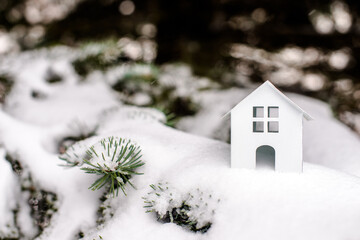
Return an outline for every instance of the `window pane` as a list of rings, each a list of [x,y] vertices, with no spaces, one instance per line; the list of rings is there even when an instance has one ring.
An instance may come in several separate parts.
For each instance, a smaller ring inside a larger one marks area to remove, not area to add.
[[[253,117],[264,117],[264,107],[253,107]]]
[[[264,122],[253,122],[253,132],[264,132]]]
[[[279,122],[275,121],[269,121],[268,124],[268,132],[279,132]]]
[[[272,118],[276,118],[279,117],[279,108],[277,107],[268,107],[268,117]]]

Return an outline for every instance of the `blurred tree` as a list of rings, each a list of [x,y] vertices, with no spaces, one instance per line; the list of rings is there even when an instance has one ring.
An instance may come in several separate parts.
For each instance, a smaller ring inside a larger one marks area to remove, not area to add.
[[[299,1],[277,0],[173,0],[65,0],[61,1],[41,0],[0,0],[0,41],[4,32],[17,41],[20,46],[25,49],[59,43],[75,45],[80,41],[101,39],[111,37],[115,39],[128,38],[146,45],[148,40],[157,43],[156,63],[165,63],[171,61],[183,61],[189,63],[197,74],[212,76],[225,86],[241,86],[253,82],[269,79],[284,90],[295,91],[322,99],[331,103],[338,112],[360,112],[360,69],[357,61],[360,56],[360,20],[358,14],[360,2],[355,0]],[[149,57],[151,62],[155,57]]]

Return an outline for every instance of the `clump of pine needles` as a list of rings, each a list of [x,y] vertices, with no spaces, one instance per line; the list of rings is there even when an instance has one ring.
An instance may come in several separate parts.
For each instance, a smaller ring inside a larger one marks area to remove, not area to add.
[[[127,183],[134,188],[136,187],[131,183],[130,178],[134,175],[141,175],[142,173],[137,172],[136,169],[144,165],[141,159],[141,150],[139,146],[128,139],[113,137],[109,137],[101,140],[87,149],[81,160],[75,158],[76,162],[81,164],[74,164],[74,158],[69,153],[65,153],[61,159],[67,161],[67,165],[72,166],[80,166],[80,169],[90,174],[95,174],[101,176],[88,188],[94,191],[99,189],[108,184],[110,185],[110,193],[117,196],[120,189],[126,196],[125,186]],[[80,155],[73,152],[72,155],[78,156]],[[76,150],[76,145],[70,149]]]
[[[201,191],[198,187],[196,190],[192,190],[186,194],[180,192],[166,183],[158,183],[157,185],[151,184],[150,186],[153,190],[143,197],[145,203],[144,207],[148,213],[154,212],[156,214],[158,221],[165,223],[174,223],[190,230],[191,231],[205,233],[210,229],[217,205],[221,200],[217,198],[214,198],[212,194]]]

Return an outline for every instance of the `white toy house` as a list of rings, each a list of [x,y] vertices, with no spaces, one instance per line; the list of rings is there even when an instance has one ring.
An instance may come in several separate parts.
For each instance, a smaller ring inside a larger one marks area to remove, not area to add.
[[[302,130],[303,118],[310,121],[312,117],[303,110],[282,93],[270,82],[266,81],[238,104],[230,111],[231,115],[231,168],[244,168],[255,169],[257,165],[265,164],[272,165],[276,171],[289,172],[302,172]]]

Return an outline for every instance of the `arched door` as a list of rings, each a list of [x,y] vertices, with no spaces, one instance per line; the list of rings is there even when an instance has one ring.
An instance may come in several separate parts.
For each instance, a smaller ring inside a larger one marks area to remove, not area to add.
[[[269,168],[275,170],[275,149],[272,147],[267,145],[263,145],[259,147],[258,147],[256,151],[256,168]]]

